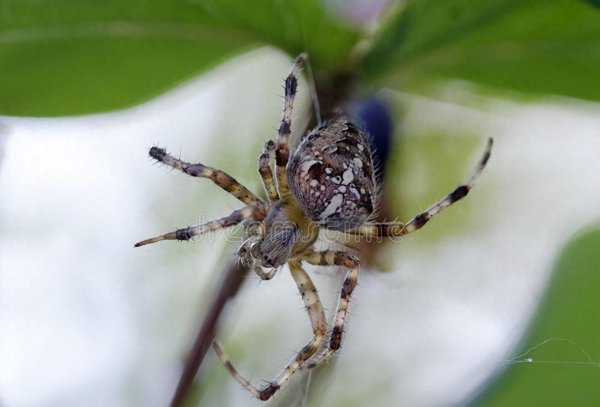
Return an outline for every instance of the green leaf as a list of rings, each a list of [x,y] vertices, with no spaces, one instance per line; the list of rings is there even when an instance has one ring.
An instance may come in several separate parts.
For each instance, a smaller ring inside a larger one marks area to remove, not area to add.
[[[600,11],[584,1],[566,0],[491,0],[483,2],[464,0],[452,0],[441,2],[434,0],[416,0],[403,9],[384,26],[364,62],[364,74],[401,89],[421,89],[433,81],[455,78],[471,81],[493,87],[537,94],[555,94],[600,101]]]
[[[211,67],[232,55],[263,45],[276,45],[293,55],[303,51],[309,51],[314,65],[320,69],[333,69],[343,64],[358,36],[355,30],[339,23],[325,11],[318,0],[280,2],[276,0],[261,0],[250,3],[231,0],[219,1],[205,0],[154,2],[146,0],[97,2],[76,0],[53,1],[50,9],[45,1],[6,0],[0,9],[0,113],[14,115],[36,115],[41,116],[79,114],[116,109],[142,102]]]
[[[515,361],[504,373],[491,389],[472,404],[481,407],[526,405],[531,406],[567,405],[588,406],[600,406],[600,389],[598,385],[600,377],[600,330],[597,325],[600,320],[600,251],[600,229],[594,229],[576,237],[563,251],[556,266],[550,286],[528,338],[521,348]]]

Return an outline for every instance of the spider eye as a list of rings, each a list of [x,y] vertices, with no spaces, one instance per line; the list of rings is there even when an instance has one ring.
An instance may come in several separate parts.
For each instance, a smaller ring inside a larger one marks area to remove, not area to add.
[[[365,222],[374,211],[377,186],[369,143],[366,136],[357,126],[343,119],[338,119],[314,129],[301,143],[290,159],[287,171],[288,183],[298,203],[306,214],[313,220],[331,229],[344,230],[358,226]]]
[[[264,254],[262,260],[264,261],[262,262],[264,267],[272,267],[274,266],[271,258],[266,254]]]

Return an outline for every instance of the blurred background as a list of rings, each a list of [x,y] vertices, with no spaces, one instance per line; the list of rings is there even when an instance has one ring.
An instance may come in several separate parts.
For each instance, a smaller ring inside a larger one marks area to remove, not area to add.
[[[204,236],[191,243],[166,242],[133,250],[136,241],[231,213],[240,203],[207,181],[194,179],[153,164],[146,152],[156,144],[185,159],[225,170],[253,191],[262,192],[256,165],[264,141],[275,137],[281,114],[283,83],[295,54],[309,52],[325,117],[337,106],[358,105],[374,98],[392,124],[384,175],[384,216],[405,221],[446,194],[470,175],[489,136],[496,139],[492,158],[472,193],[412,236],[371,247],[354,294],[342,350],[330,363],[309,374],[297,374],[269,404],[285,406],[423,406],[598,405],[600,401],[600,104],[600,11],[594,1],[491,1],[481,5],[455,0],[442,4],[427,0],[409,2],[261,1],[251,8],[239,2],[109,2],[101,7],[90,2],[63,1],[50,11],[41,3],[0,1],[0,406],[161,406],[169,403],[199,327],[220,285],[220,280],[238,245],[224,232]],[[293,281],[284,267],[271,282],[249,275],[222,315],[217,335],[239,370],[258,384],[275,376],[307,341],[312,331]],[[212,352],[208,353],[185,405],[262,406],[235,382]],[[334,312],[343,270],[308,267],[329,316]],[[310,126],[312,110],[308,82],[302,80],[294,114],[294,141]]]

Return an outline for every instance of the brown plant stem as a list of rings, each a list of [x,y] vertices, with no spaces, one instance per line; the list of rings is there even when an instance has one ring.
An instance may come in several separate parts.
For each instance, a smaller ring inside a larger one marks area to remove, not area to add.
[[[208,350],[214,339],[216,328],[221,315],[229,299],[235,296],[242,284],[247,273],[247,269],[236,259],[229,262],[212,302],[209,307],[207,313],[203,316],[199,330],[193,347],[186,360],[184,368],[179,380],[177,387],[170,404],[171,407],[181,407],[186,400],[197,372],[201,365]]]

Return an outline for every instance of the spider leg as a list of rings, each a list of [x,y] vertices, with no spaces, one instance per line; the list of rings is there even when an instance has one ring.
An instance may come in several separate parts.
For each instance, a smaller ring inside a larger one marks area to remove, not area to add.
[[[335,265],[344,267],[348,269],[340,293],[340,299],[336,311],[329,342],[329,346],[325,350],[308,362],[303,368],[310,369],[329,359],[341,347],[341,343],[350,297],[357,284],[359,266],[360,264],[359,259],[351,253],[343,251],[329,250],[319,252],[310,250],[301,257],[309,263],[315,265]]]
[[[300,69],[303,67],[306,56],[301,53],[295,60],[291,71],[285,81],[285,92],[284,97],[283,116],[279,127],[275,153],[276,159],[276,174],[280,196],[285,196],[289,194],[289,191],[286,172],[286,168],[289,157],[289,137],[291,133],[291,122],[294,98],[296,94],[298,79],[300,76]]]
[[[209,232],[231,227],[240,223],[244,220],[252,217],[256,209],[249,206],[235,211],[230,214],[230,215],[195,226],[184,228],[136,243],[133,247],[139,247],[145,245],[154,243],[165,240],[175,240],[186,241],[191,239],[196,236]]]
[[[220,170],[206,166],[200,163],[192,164],[173,157],[163,149],[158,147],[152,147],[149,152],[149,155],[156,160],[171,167],[191,176],[195,177],[208,178],[215,184],[237,198],[239,200],[264,212],[264,205],[263,201],[232,177],[226,173]]]
[[[308,313],[314,336],[308,343],[276,378],[262,389],[258,389],[238,372],[217,342],[213,342],[213,346],[218,356],[222,361],[227,369],[238,382],[256,398],[262,400],[267,400],[272,397],[291,376],[302,367],[304,363],[310,359],[316,352],[325,338],[327,328],[325,315],[318,296],[317,291],[311,279],[302,267],[300,260],[290,260],[289,264],[291,273],[296,283]]]
[[[472,175],[466,183],[457,187],[452,192],[425,211],[415,216],[405,224],[400,222],[378,223],[368,223],[353,229],[345,232],[347,233],[369,237],[393,237],[405,235],[413,232],[421,228],[433,217],[446,208],[465,197],[475,185],[478,178],[485,167],[490,157],[493,144],[493,139],[489,137],[484,153]]]
[[[270,154],[272,153],[275,148],[275,143],[270,139],[265,145],[263,151],[259,157],[259,172],[266,192],[270,203],[279,199],[279,194],[273,180],[273,174],[272,169],[270,163],[271,158]]]

